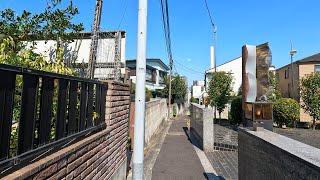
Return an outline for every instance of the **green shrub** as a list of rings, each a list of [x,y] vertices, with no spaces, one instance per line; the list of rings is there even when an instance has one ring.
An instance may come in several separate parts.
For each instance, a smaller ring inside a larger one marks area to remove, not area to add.
[[[177,108],[174,104],[173,106],[173,116],[176,116],[177,114]]]
[[[299,120],[300,108],[299,104],[296,100],[289,98],[281,98],[276,101],[275,102],[273,106],[273,114],[274,120],[277,124],[279,126],[285,125],[291,127],[293,126],[294,122]]]
[[[193,97],[190,98],[190,103],[198,103],[198,100]]]
[[[242,97],[240,96],[238,96],[232,100],[231,103],[230,119],[228,120],[230,120],[230,124],[233,125],[240,125],[242,122]]]
[[[151,92],[151,91],[146,88],[145,93],[145,100],[146,102],[150,101],[151,98],[153,98],[153,96]]]
[[[153,98],[152,92],[146,88],[145,89],[145,100],[146,102],[150,101],[151,98]],[[131,86],[131,100],[133,100],[134,102],[135,98],[136,84],[134,83],[132,83]]]

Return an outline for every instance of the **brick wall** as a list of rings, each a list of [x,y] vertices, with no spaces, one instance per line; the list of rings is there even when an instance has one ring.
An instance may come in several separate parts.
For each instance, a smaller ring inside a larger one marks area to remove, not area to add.
[[[122,168],[126,161],[126,150],[128,131],[129,108],[130,94],[130,89],[129,85],[108,81],[108,88],[106,102],[106,120],[107,128],[101,131],[87,137],[52,154],[36,160],[35,162],[24,167],[3,178],[6,179],[85,179],[108,179],[113,177],[113,175],[121,173],[121,177],[125,178],[126,171]]]

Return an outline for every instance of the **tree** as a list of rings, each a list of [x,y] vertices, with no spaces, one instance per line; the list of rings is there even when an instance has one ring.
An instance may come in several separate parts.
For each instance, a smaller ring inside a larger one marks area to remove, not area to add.
[[[216,107],[219,113],[219,120],[221,120],[221,113],[222,113],[231,97],[232,87],[232,75],[229,73],[228,73],[221,71],[222,72],[218,72],[214,73],[209,83],[209,92],[208,92],[210,99],[211,100],[210,105]],[[216,113],[215,115],[215,120],[216,118]]]
[[[236,98],[231,101],[230,119],[230,124],[233,125],[237,125],[237,126],[241,124],[242,122],[242,96],[237,96]]]
[[[242,84],[241,84],[238,90],[237,96],[242,96]]]
[[[289,98],[280,98],[273,103],[273,114],[274,120],[277,124],[280,127],[284,125],[291,127],[294,125],[294,122],[299,120],[299,116],[300,108],[299,104],[296,100]]]
[[[149,102],[152,97],[153,99],[153,96],[150,90],[146,88],[145,89],[145,102]],[[136,85],[137,84],[133,83],[131,85],[131,99],[134,100],[135,100]]]
[[[29,12],[24,10],[20,16],[16,14],[12,9],[6,9],[1,11],[0,32],[1,35],[6,38],[10,37],[16,46],[13,47],[13,51],[17,53],[26,46],[26,42],[32,42],[32,49],[35,44],[35,40],[41,38],[45,40],[53,39],[57,41],[56,46],[56,58],[57,62],[62,61],[63,54],[64,48],[61,48],[61,46],[64,42],[68,43],[72,41],[77,34],[84,29],[82,23],[76,24],[72,23],[72,19],[73,19],[75,15],[79,14],[78,8],[74,6],[71,0],[69,4],[65,9],[58,8],[62,0],[51,0],[47,2],[47,5],[43,12],[38,14]]]
[[[314,131],[315,127],[315,122],[320,119],[320,72],[316,72],[302,78],[300,82],[300,95],[302,99],[303,102],[301,106],[305,111],[307,113],[313,118],[313,123],[312,127]]]
[[[33,50],[35,43],[34,41],[41,37],[41,38],[46,40],[53,39],[60,39],[60,42],[71,42],[76,34],[84,29],[82,24],[73,24],[71,21],[74,15],[78,14],[78,9],[72,5],[72,1],[70,1],[70,5],[65,9],[59,9],[58,6],[61,2],[61,0],[50,0],[48,3],[46,8],[43,13],[35,14],[24,10],[20,16],[16,15],[14,11],[10,9],[6,9],[0,12],[0,63],[5,64],[20,66],[27,68],[70,75],[74,75],[76,73],[70,68],[66,67],[62,59],[63,57],[63,48],[60,48],[57,42],[56,57],[56,62],[50,62],[46,61],[44,56],[36,53]],[[14,98],[13,113],[13,121],[19,122],[20,116],[22,84],[22,77],[17,75]],[[11,132],[10,145],[10,156],[16,155],[17,139],[17,129],[13,127]],[[55,82],[54,90],[52,120],[53,123],[56,115],[58,94],[58,87]],[[54,128],[52,128],[51,136],[54,136]],[[32,42],[31,48],[26,42]],[[79,106],[77,104],[77,110],[79,110]],[[39,113],[39,107],[36,112]]]
[[[176,75],[173,75],[171,83],[172,83],[171,87],[172,87],[171,93],[172,97],[172,99],[174,102],[181,103],[185,102],[185,98],[187,93],[187,85],[185,81],[179,74],[174,74]],[[166,86],[162,91],[162,97],[168,97],[169,91],[169,79],[170,78],[166,77],[164,79]]]
[[[269,85],[270,83],[268,94],[267,92],[267,96],[268,100],[275,101],[281,98],[281,94],[279,85],[279,81],[276,77],[272,72],[269,72]]]

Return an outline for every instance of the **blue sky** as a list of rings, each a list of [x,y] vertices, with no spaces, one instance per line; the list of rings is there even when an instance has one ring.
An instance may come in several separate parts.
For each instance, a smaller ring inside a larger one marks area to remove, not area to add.
[[[263,1],[251,0],[245,0],[241,1],[235,0],[224,1],[212,0],[208,0],[208,4],[213,17],[214,21],[218,28],[217,49],[217,63],[218,65],[235,58],[241,56],[241,48],[244,44],[257,45],[268,41],[273,54],[273,64],[278,68],[290,63],[290,40],[292,40],[294,48],[299,51],[293,58],[297,60],[320,52],[320,16],[319,14],[320,0],[288,0],[284,1],[274,0]],[[193,80],[203,80],[204,76],[200,73],[193,72],[182,67],[178,63],[182,64],[190,69],[199,72],[203,72],[209,68],[210,64],[210,45],[213,45],[213,30],[205,7],[204,0],[169,0],[169,2],[172,49],[174,61],[177,61],[176,68],[179,74],[187,76],[190,84]],[[132,59],[136,58],[137,13],[138,5],[138,0],[103,0],[103,6],[101,30],[117,30],[124,13],[124,16],[120,29],[127,31],[127,38],[126,55],[127,59]],[[169,62],[166,51],[161,17],[160,0],[148,0],[148,9],[147,46],[147,58],[161,58],[167,65]],[[19,12],[24,9],[34,12],[38,12],[42,10],[45,4],[45,0],[0,0],[0,9],[10,8]],[[79,8],[80,14],[75,18],[75,22],[83,22],[85,26],[86,31],[90,31],[93,20],[93,15],[95,4],[95,0],[75,0],[74,3]]]

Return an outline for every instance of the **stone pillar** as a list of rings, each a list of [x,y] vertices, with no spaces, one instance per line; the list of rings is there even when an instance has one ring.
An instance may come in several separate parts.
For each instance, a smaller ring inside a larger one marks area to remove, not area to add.
[[[213,116],[213,109],[210,109],[206,108],[201,110],[203,110],[202,116],[203,122],[203,150],[206,152],[213,152],[214,150],[214,133]]]

